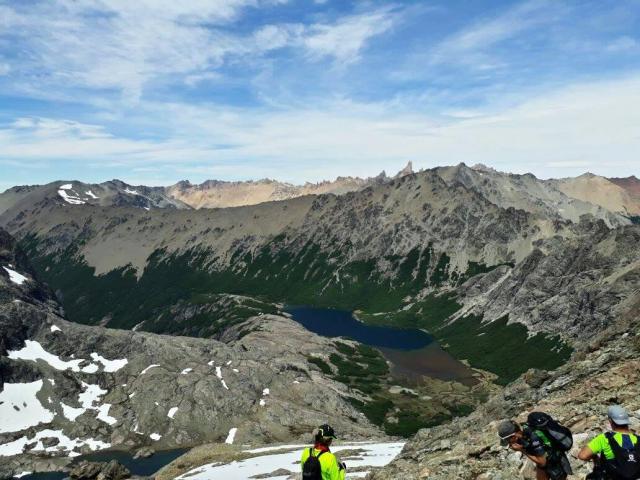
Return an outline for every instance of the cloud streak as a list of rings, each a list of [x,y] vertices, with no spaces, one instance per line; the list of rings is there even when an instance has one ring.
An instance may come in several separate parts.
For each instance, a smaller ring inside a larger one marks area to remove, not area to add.
[[[544,177],[581,173],[586,168],[607,175],[622,173],[626,165],[640,166],[634,153],[640,149],[640,143],[635,126],[640,124],[640,108],[627,108],[631,105],[640,106],[640,76],[635,76],[621,81],[588,83],[551,92],[495,114],[458,119],[448,122],[422,115],[399,113],[390,118],[382,104],[331,103],[320,109],[254,115],[249,123],[245,112],[179,105],[153,105],[147,113],[172,119],[175,136],[169,140],[156,142],[121,138],[109,134],[100,126],[48,119],[20,119],[0,131],[4,158],[40,161],[50,158],[63,158],[81,164],[88,157],[94,158],[101,167],[106,162],[117,162],[130,167],[141,167],[150,163],[167,165],[173,175],[188,173],[199,175],[206,173],[254,177],[246,164],[248,157],[261,166],[253,171],[272,177],[282,177],[283,171],[291,181],[322,180],[327,173],[373,175],[383,169],[391,170],[409,160],[422,167],[462,162],[498,165],[522,173],[529,171]],[[191,137],[185,137],[183,131],[191,131]],[[362,165],[354,173],[352,165]],[[138,168],[138,176],[143,174],[144,169]]]

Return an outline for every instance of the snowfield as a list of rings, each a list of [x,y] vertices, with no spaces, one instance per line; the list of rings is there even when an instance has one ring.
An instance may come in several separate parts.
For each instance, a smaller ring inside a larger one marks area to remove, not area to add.
[[[205,465],[192,470],[177,478],[181,480],[215,480],[219,479],[232,480],[244,480],[258,476],[265,476],[279,469],[285,469],[291,471],[298,478],[300,470],[299,461],[302,449],[309,445],[285,445],[248,450],[245,452],[265,454],[248,459],[224,464],[217,463]],[[404,442],[395,442],[391,443],[356,443],[333,447],[332,451],[336,453],[347,450],[361,450],[358,454],[341,458],[347,465],[347,479],[363,478],[371,467],[382,467],[391,462],[400,452],[404,446]],[[269,480],[289,480],[290,475],[268,476]],[[276,453],[284,449],[295,449],[285,453]],[[357,468],[358,471],[349,471]]]
[[[42,360],[54,368],[61,371],[68,370],[75,372],[79,372],[92,374],[98,372],[99,368],[98,363],[91,363],[81,369],[80,366],[86,360],[82,359],[75,359],[68,361],[63,361],[60,357],[45,350],[39,342],[30,340],[26,340],[25,345],[22,349],[8,352],[9,359],[16,359],[32,361]],[[94,352],[91,356],[93,360],[102,364],[105,372],[114,372],[125,366],[129,361],[126,359],[108,360]],[[52,332],[55,330],[51,327]]]
[[[71,458],[81,454],[72,451],[75,447],[80,448],[86,445],[93,451],[111,447],[111,444],[92,439],[72,439],[68,437],[60,430],[51,430],[43,430],[35,434],[35,436],[29,438],[25,436],[12,442],[0,445],[0,456],[9,456],[21,454],[25,446],[33,442],[37,442],[36,446],[31,451],[41,451],[50,452],[63,451],[67,452]],[[59,440],[59,444],[55,446],[45,448],[42,442],[42,438],[54,437]]]
[[[9,274],[10,281],[14,283],[14,284],[21,285],[26,281],[28,281],[28,278],[12,269],[7,267],[3,267],[5,271]]]
[[[54,413],[44,408],[36,396],[43,386],[43,381],[39,380],[31,383],[4,383],[4,389],[0,394],[0,433],[17,432],[27,428],[36,426],[42,423],[47,423],[53,420]]]

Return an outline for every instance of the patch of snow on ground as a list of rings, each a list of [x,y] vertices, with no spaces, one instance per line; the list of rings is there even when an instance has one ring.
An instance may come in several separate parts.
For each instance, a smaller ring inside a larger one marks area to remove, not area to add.
[[[68,190],[73,188],[72,184],[64,184],[59,187],[59,189],[64,190]]]
[[[207,365],[212,366],[213,366],[215,362],[213,361],[215,360],[212,360],[208,362]]]
[[[108,415],[109,409],[110,411],[111,404],[104,404],[97,408],[98,412],[97,419],[102,421],[110,425],[117,423],[117,419]]]
[[[55,380],[53,379],[48,379],[48,382],[53,386],[55,386]]]
[[[20,473],[14,475],[13,478],[20,478],[25,476],[30,475],[33,473],[29,471],[24,471]]]
[[[36,341],[26,340],[25,345],[21,350],[8,352],[8,357],[15,360],[16,359],[36,361],[40,360],[44,361],[54,368],[62,371],[70,369],[75,372],[80,372],[79,365],[85,360],[79,359],[66,362],[60,359],[59,357],[48,352]]]
[[[167,414],[167,418],[168,417],[172,419],[173,419],[178,410],[178,407],[172,407]]]
[[[235,437],[238,428],[234,427],[230,429],[227,437],[225,441],[226,444],[233,444]]]
[[[26,281],[28,281],[28,278],[12,269],[7,267],[3,267],[5,271],[9,274],[10,281],[14,283],[14,284],[21,285]]]
[[[140,375],[144,374],[149,371],[149,370],[153,368],[161,366],[158,364],[153,364],[146,367],[142,372],[141,370]]]
[[[52,325],[50,328],[50,330],[52,333],[55,332],[61,332],[62,330],[58,327],[56,325]]]
[[[152,439],[152,440],[157,441],[161,439],[163,437],[159,434],[157,433],[153,433],[148,436]]]
[[[79,394],[78,399],[84,409],[95,409],[94,404],[98,403],[100,397],[107,393],[107,390],[101,389],[99,385],[89,384],[82,382],[82,384],[85,389],[83,393]]]
[[[76,205],[85,204],[83,200],[76,196],[70,195],[68,194],[66,189],[59,189],[58,191],[58,195],[64,199],[67,203]]]
[[[264,388],[263,391],[263,395],[266,396],[270,395],[270,389],[268,388]]]
[[[86,410],[87,409],[81,408],[77,408],[69,406],[62,402],[60,403],[61,405],[63,410],[63,414],[67,419],[71,421],[75,421],[77,417],[78,417],[83,414]]]
[[[285,446],[268,447],[246,451],[250,453],[268,453],[264,455],[226,464],[217,463],[205,465],[186,473],[177,478],[187,480],[213,480],[223,478],[227,480],[243,480],[260,475],[265,475],[283,467],[296,473],[300,472],[299,461],[302,449],[308,445],[283,445]],[[386,465],[394,459],[402,449],[405,443],[396,442],[375,444],[367,443],[356,443],[332,448],[333,452],[358,449],[365,451],[352,457],[347,457],[342,459],[348,464],[346,479],[362,478],[363,472],[349,473],[349,467],[354,468],[381,467]],[[291,448],[295,450],[285,453],[269,453],[279,450]],[[288,479],[288,476],[283,476],[278,478]]]
[[[0,456],[10,456],[22,453],[25,446],[31,443],[38,442],[32,451],[41,451],[52,452],[63,451],[68,452],[69,457],[74,457],[81,454],[71,451],[75,448],[80,448],[86,445],[93,451],[111,447],[111,444],[92,439],[72,439],[68,437],[60,430],[53,430],[47,429],[36,433],[35,437],[27,438],[26,436],[6,444],[0,445]],[[42,443],[41,438],[54,437],[58,439],[59,443],[54,446],[45,448]]]
[[[4,383],[4,389],[0,394],[0,433],[15,432],[44,423],[47,423],[53,420],[54,413],[44,408],[36,396],[43,386],[43,381],[39,380],[31,383]]]
[[[221,367],[217,366],[216,369],[216,375],[220,380],[222,384],[225,389],[229,390],[228,386],[227,385],[222,376],[221,369]]]
[[[185,369],[180,373],[183,375],[185,375],[189,373],[194,370],[191,368],[187,368]]]
[[[96,199],[100,198],[94,194],[91,190],[89,190],[85,192],[85,194],[90,196],[95,199]]]
[[[109,360],[103,357],[94,351],[92,354],[91,352],[91,357],[94,361],[102,363],[105,372],[115,372],[119,370],[129,363],[128,362],[127,358],[123,359]]]
[[[91,363],[90,364],[82,368],[82,372],[91,374],[96,373],[99,369],[98,365]]]
[[[264,406],[263,407],[266,405],[266,401],[264,399],[260,399],[260,403],[259,401],[260,406]]]
[[[126,188],[124,190],[125,193],[136,195],[140,195],[137,191]]]

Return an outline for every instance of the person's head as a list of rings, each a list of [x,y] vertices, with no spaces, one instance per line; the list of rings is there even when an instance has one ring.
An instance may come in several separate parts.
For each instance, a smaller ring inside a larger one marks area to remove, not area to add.
[[[501,445],[505,446],[509,446],[520,441],[523,436],[522,430],[519,424],[511,420],[504,420],[499,424],[498,429],[498,435],[500,439]]]
[[[330,425],[324,424],[319,427],[316,431],[315,436],[315,443],[319,443],[328,446],[332,444],[332,440],[336,438],[334,430]]]
[[[612,430],[624,430],[628,429],[630,424],[629,415],[623,407],[619,405],[613,405],[608,408],[608,417]]]

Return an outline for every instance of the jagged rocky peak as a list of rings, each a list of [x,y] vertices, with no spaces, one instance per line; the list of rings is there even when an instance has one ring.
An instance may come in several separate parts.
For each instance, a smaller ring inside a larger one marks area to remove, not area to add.
[[[408,161],[407,165],[396,174],[394,178],[400,178],[404,176],[409,175],[414,173],[413,168],[412,161]]]

